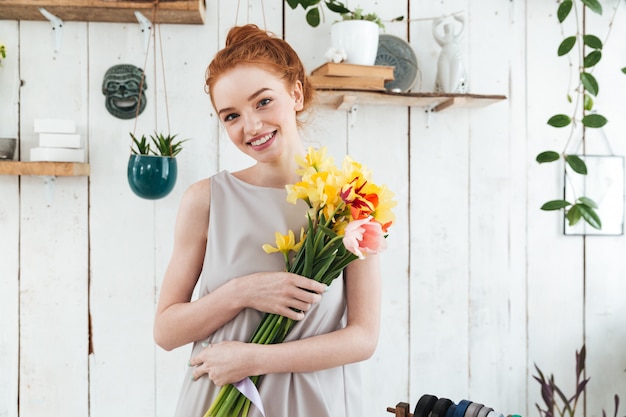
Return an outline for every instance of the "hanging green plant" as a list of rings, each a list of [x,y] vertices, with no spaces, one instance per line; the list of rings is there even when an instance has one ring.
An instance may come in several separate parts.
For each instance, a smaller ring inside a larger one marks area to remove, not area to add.
[[[582,126],[582,140],[584,144],[586,129],[594,129],[601,128],[609,121],[594,109],[594,98],[599,94],[599,83],[592,73],[593,69],[602,59],[603,42],[595,35],[586,33],[579,20],[577,8],[580,7],[583,14],[588,10],[599,15],[603,13],[602,4],[597,0],[564,0],[558,5],[557,14],[558,20],[561,25],[569,16],[574,15],[577,30],[576,34],[564,38],[559,45],[557,51],[558,56],[565,56],[571,53],[578,53],[577,85],[575,89],[577,102],[574,107],[572,115],[562,114],[557,114],[549,118],[547,123],[551,126],[557,128],[571,127],[569,138],[563,151],[546,150],[538,154],[535,160],[539,163],[547,163],[562,160],[569,166],[574,173],[581,175],[588,175],[587,167],[583,159],[576,155],[566,152],[571,142],[578,125]],[[581,195],[572,202],[561,199],[551,200],[542,205],[541,209],[546,211],[557,210],[564,210],[569,225],[573,226],[582,219],[595,229],[601,229],[602,224],[596,210],[599,206],[591,199]],[[568,94],[567,99],[572,104],[573,98]],[[626,68],[622,68],[622,72],[626,73]],[[566,180],[569,175],[566,170]]]
[[[176,157],[181,152],[183,148],[182,144],[190,139],[175,141],[177,134],[172,135],[168,134],[166,135],[156,132],[150,136],[151,143],[145,135],[142,135],[139,140],[131,131],[130,135],[133,143],[131,148],[132,154],[143,155],[152,155],[170,157]],[[154,144],[154,149],[150,146]]]

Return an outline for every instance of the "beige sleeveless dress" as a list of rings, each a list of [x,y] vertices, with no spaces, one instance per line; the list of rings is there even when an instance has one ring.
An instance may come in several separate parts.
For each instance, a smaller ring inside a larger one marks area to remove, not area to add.
[[[232,278],[259,271],[279,271],[285,269],[282,254],[278,253],[268,255],[261,249],[264,243],[275,245],[275,231],[285,235],[290,228],[298,237],[300,229],[306,224],[306,204],[300,200],[296,206],[286,202],[286,190],[255,186],[239,180],[225,170],[211,178],[210,220],[207,247],[200,283],[199,296],[203,295],[222,285]],[[259,390],[266,417],[354,417],[363,415],[361,401],[360,369],[358,363],[345,366],[307,373],[292,373],[270,374],[263,377]],[[322,301],[307,312],[305,319],[295,325],[286,340],[300,339],[333,331],[344,326],[346,309],[343,280],[340,276],[333,283],[322,297]],[[184,379],[175,417],[203,417],[219,390],[206,376],[195,381],[191,380],[191,367]],[[248,341],[263,316],[261,312],[251,309],[246,309],[207,339],[194,342],[192,356],[202,349],[201,343],[229,340]],[[261,413],[253,404],[250,409],[249,417],[260,417]]]

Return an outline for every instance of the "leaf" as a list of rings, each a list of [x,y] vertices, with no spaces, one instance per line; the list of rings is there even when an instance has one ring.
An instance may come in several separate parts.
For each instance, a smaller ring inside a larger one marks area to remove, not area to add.
[[[320,13],[318,8],[314,8],[309,10],[306,14],[306,20],[308,24],[312,27],[317,27],[320,23],[321,19],[320,18]]]
[[[582,118],[582,122],[584,126],[592,128],[596,128],[603,127],[608,121],[605,117],[599,114],[590,114],[588,115],[587,115]]]
[[[594,208],[598,208],[598,205],[591,199],[587,197],[583,196],[582,196],[578,198],[577,201],[589,207]],[[583,358],[583,362],[584,364],[584,360]]]
[[[591,10],[597,14],[602,15],[602,7],[598,0],[582,0],[583,3]]]
[[[545,151],[536,156],[536,161],[539,163],[543,163],[552,162],[560,159],[560,154],[554,151]]]
[[[575,172],[582,175],[586,175],[587,173],[587,168],[585,162],[579,157],[576,155],[571,154],[563,156],[568,164],[572,169]]]
[[[321,0],[297,0],[297,4],[298,2],[305,10],[311,7],[316,6],[320,3]]]
[[[586,91],[587,91],[594,96],[598,95],[599,88],[598,83],[594,76],[590,73],[586,72],[580,72],[580,79]]]
[[[592,98],[589,94],[585,94],[584,97],[584,109],[587,111],[593,110],[594,102]]]
[[[578,350],[575,355],[576,359],[576,371],[577,379],[581,376],[585,368],[586,356],[586,348],[584,344],[583,345],[579,353]],[[585,197],[580,197],[583,198]]]
[[[602,57],[602,52],[599,50],[594,50],[584,57],[583,63],[583,67],[588,68],[592,67],[598,63],[601,59]]]
[[[587,206],[583,204],[577,204],[576,206],[580,209],[582,216],[588,224],[596,229],[600,230],[602,226],[601,220],[598,215],[593,208]]]
[[[574,46],[576,42],[576,37],[574,36],[569,36],[562,41],[558,48],[558,56],[562,56],[567,54]]]
[[[570,124],[572,119],[568,116],[563,114],[558,114],[553,116],[549,119],[547,123],[552,126],[555,127],[564,127]]]
[[[558,8],[557,15],[559,22],[560,23],[561,23],[566,19],[569,14],[571,10],[573,5],[571,0],[565,0],[560,4]]]
[[[578,384],[577,389],[576,387],[575,397],[579,397],[584,391],[590,379],[591,378],[586,378]]]
[[[625,74],[626,74],[626,67],[625,67],[620,70]]]
[[[351,11],[347,8],[346,8],[344,4],[335,0],[330,0],[332,1],[326,1],[325,3],[329,10],[330,10],[336,13],[343,14],[350,13]]]
[[[578,206],[577,205],[573,205],[567,212],[566,214],[566,218],[568,221],[569,226],[573,226],[578,223],[581,218],[581,212]]]
[[[583,38],[583,43],[589,47],[595,49],[602,49],[603,47],[602,41],[596,36],[594,35],[584,35]]]
[[[571,205],[572,204],[565,200],[552,200],[547,202],[542,205],[541,210],[548,211],[563,209],[564,208]]]

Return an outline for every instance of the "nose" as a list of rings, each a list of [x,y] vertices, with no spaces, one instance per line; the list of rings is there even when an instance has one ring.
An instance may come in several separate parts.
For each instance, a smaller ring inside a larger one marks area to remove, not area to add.
[[[262,121],[257,117],[253,115],[249,115],[251,116],[245,116],[244,126],[245,132],[248,135],[253,136],[257,134],[261,131],[262,125]]]

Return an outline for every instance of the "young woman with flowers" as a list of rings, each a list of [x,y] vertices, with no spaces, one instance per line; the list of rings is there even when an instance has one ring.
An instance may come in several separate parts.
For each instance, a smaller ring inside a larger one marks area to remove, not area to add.
[[[375,192],[366,193],[366,183],[356,179],[337,191],[351,206],[341,202],[343,217],[339,218],[336,210],[324,219],[336,221],[334,235],[344,233],[349,226],[362,231],[345,237],[346,246],[356,248],[354,258],[364,257],[348,264],[343,274],[330,285],[286,270],[287,252],[298,249],[293,231],[309,230],[315,186],[300,186],[307,170],[316,169],[315,152],[307,154],[299,133],[299,117],[312,103],[314,93],[299,57],[285,41],[252,25],[231,28],[224,47],[207,68],[206,83],[215,111],[234,145],[256,161],[251,167],[232,173],[224,171],[192,185],[183,196],[177,218],[173,252],[163,282],[155,319],[154,333],[157,344],[167,351],[193,342],[187,379],[183,382],[176,417],[191,417],[240,415],[227,405],[208,411],[216,401],[221,387],[254,377],[266,417],[304,416],[335,417],[362,415],[358,362],[369,358],[375,350],[379,334],[381,286],[377,253],[384,242],[363,240],[363,229],[356,223],[350,226],[346,219],[354,217],[363,223],[373,223],[373,209],[365,216],[359,214],[359,204],[374,208],[380,202]],[[249,343],[266,312],[296,323],[278,344]],[[359,166],[347,164],[337,177],[347,178]],[[382,204],[378,214],[391,222],[390,204]],[[252,417],[263,415],[258,406],[251,406],[242,412]],[[313,176],[323,191],[333,181]],[[278,240],[275,254],[266,243],[276,235]],[[192,294],[199,281],[199,296],[192,300]],[[286,189],[289,185],[293,199],[287,202]],[[325,203],[318,213],[325,213],[330,207]]]

